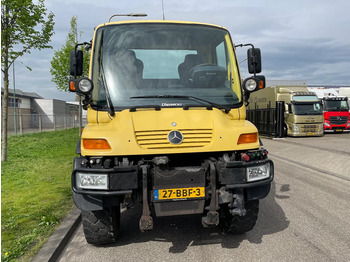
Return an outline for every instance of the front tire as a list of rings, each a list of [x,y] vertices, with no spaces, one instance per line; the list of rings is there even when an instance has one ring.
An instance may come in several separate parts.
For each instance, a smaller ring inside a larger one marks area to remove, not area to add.
[[[120,206],[116,207],[113,207],[107,210],[87,211],[82,211],[82,221],[83,229],[86,240],[89,244],[98,245],[104,245],[108,244],[115,243],[119,234],[120,222]]]
[[[220,207],[220,227],[223,233],[242,234],[249,231],[253,229],[256,223],[258,217],[259,205],[259,200],[252,200],[245,203],[246,215],[244,216],[233,215],[229,212],[229,208],[226,206]]]

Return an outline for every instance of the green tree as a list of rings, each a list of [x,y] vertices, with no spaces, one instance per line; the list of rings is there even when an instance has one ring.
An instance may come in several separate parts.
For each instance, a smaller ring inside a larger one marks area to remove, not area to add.
[[[68,91],[68,84],[71,77],[70,74],[70,65],[69,61],[70,55],[70,51],[74,49],[76,44],[78,43],[77,18],[76,16],[73,16],[70,22],[70,30],[67,36],[65,44],[60,49],[55,51],[53,57],[51,61],[51,67],[50,71],[52,76],[53,76],[52,81],[57,85],[57,89],[65,91]],[[83,48],[82,50],[84,53],[84,62],[83,60],[84,65],[83,76],[88,76],[89,60],[89,52]],[[82,32],[78,35],[81,36]]]
[[[50,39],[54,32],[54,14],[51,12],[48,13],[43,0],[37,0],[35,5],[32,0],[1,0],[1,64],[3,75],[4,89],[2,115],[2,161],[7,161],[7,137],[8,115],[8,99],[9,77],[9,69],[18,57],[20,57],[27,53],[30,53],[32,49],[37,49],[52,48],[49,44]]]
[[[70,65],[69,61],[70,55],[70,51],[74,50],[75,46],[78,42],[78,38],[84,32],[80,32],[78,36],[77,23],[77,16],[73,16],[70,22],[70,30],[67,36],[65,44],[58,50],[54,52],[54,55],[51,61],[51,67],[50,71],[52,76],[53,76],[52,81],[57,85],[57,89],[60,90],[67,91],[70,78],[72,78],[70,74]],[[89,63],[89,59],[90,55],[88,51],[83,48],[82,49],[84,55],[83,64],[83,76],[88,76]],[[77,96],[75,101],[79,101],[79,123],[80,127],[79,129],[79,133],[81,136],[82,122],[82,114],[81,97]]]

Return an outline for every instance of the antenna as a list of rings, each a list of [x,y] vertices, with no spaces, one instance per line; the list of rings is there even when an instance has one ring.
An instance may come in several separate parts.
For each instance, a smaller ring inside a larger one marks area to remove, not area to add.
[[[164,7],[164,1],[162,0],[162,6],[163,16],[163,20],[165,20]]]

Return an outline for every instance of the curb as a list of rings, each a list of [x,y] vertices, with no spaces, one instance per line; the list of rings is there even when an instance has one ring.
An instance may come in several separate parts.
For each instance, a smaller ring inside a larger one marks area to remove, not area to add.
[[[71,237],[79,225],[81,221],[81,211],[75,207],[68,215],[61,224],[58,228],[39,251],[31,261],[32,262],[37,262],[48,261],[52,262],[57,260],[68,243]]]

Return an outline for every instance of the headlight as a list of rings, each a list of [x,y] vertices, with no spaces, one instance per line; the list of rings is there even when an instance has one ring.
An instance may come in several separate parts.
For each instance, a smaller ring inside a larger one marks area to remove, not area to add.
[[[82,79],[79,83],[79,88],[81,91],[81,92],[85,93],[89,93],[91,91],[92,87],[91,83],[90,81],[86,79]]]
[[[244,80],[243,83],[243,88],[249,93],[265,88],[265,76],[261,75],[256,75],[254,76],[253,76]]]
[[[328,122],[324,122],[324,125],[327,127],[331,127],[331,126]]]
[[[270,177],[270,165],[268,164],[264,164],[266,165],[257,166],[247,167],[247,181],[250,182],[260,180],[262,180]]]
[[[81,94],[86,95],[90,93],[93,89],[93,82],[88,78],[81,78],[76,80],[76,92],[80,93]]]
[[[102,189],[107,190],[108,188],[108,175],[104,174],[97,174],[83,173],[77,172],[76,175],[76,184],[77,188],[82,189]]]
[[[253,79],[250,79],[246,81],[245,84],[245,89],[250,92],[254,91],[255,90],[257,86],[257,82]]]
[[[300,131],[298,125],[294,124],[293,125],[293,132],[295,133],[299,133]]]

